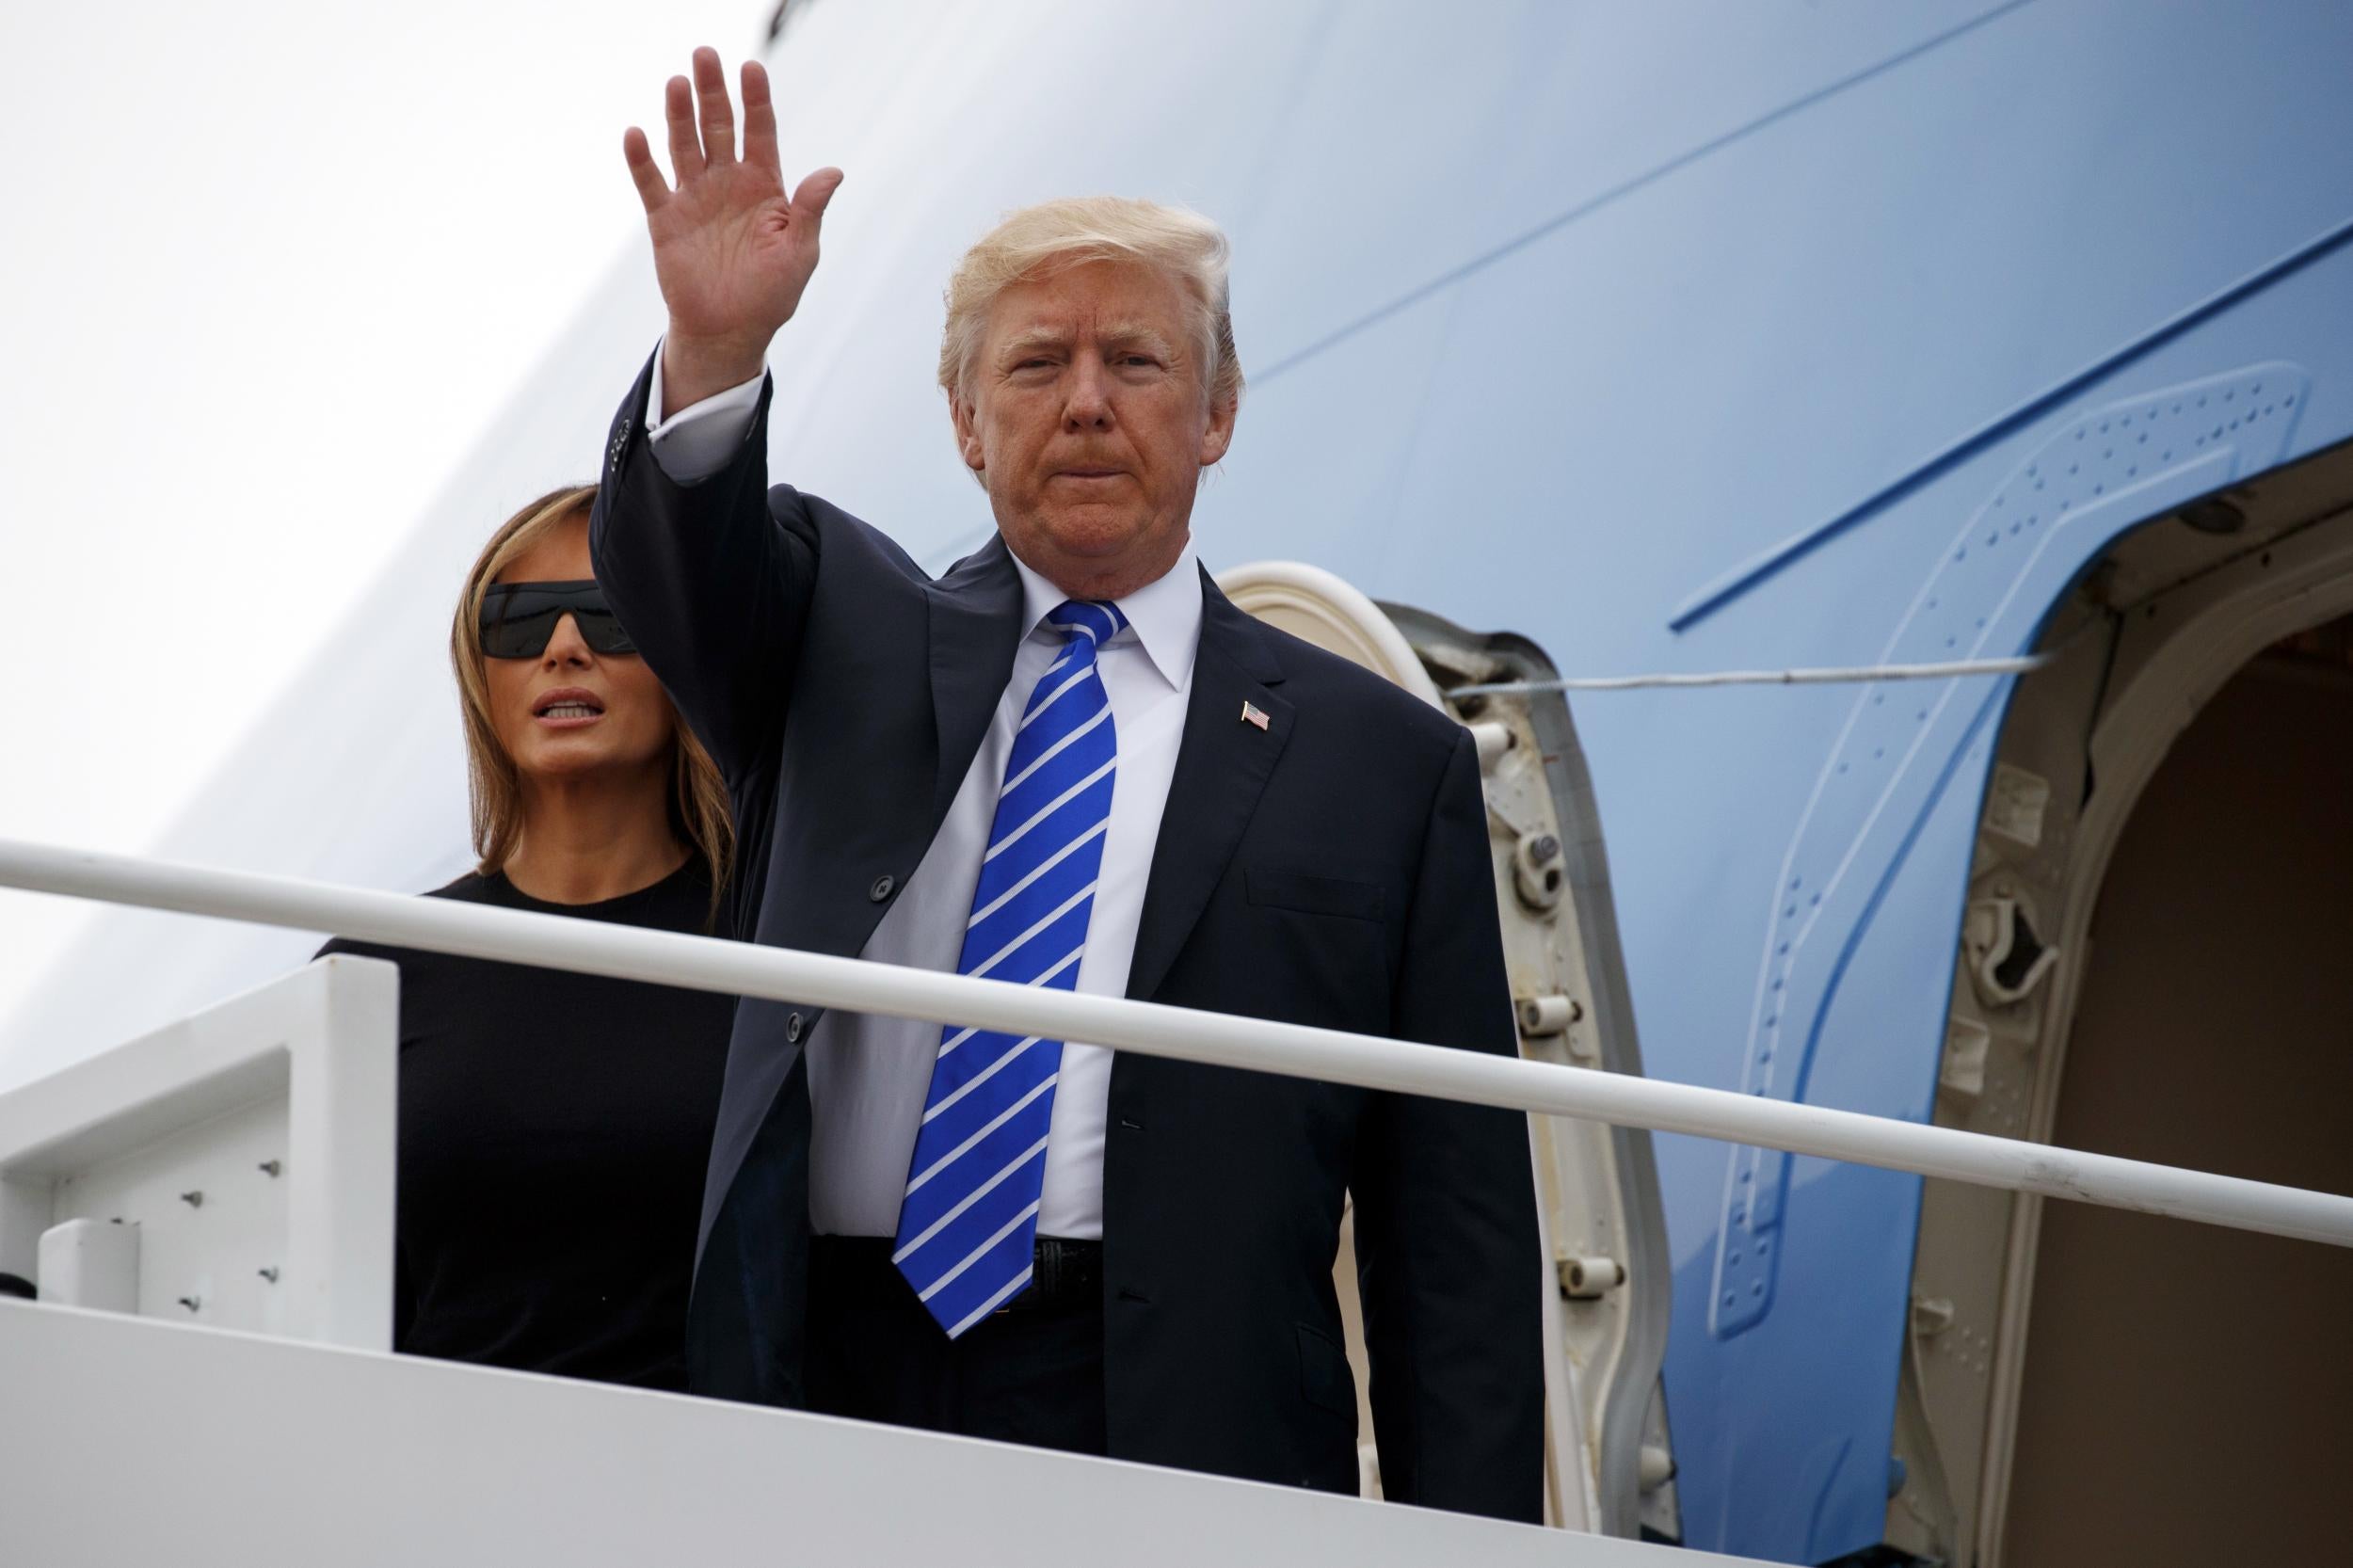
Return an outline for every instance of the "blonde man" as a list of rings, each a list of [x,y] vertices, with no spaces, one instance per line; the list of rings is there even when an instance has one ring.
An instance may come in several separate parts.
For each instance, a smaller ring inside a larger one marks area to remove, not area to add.
[[[867,523],[766,477],[766,350],[810,280],[837,169],[784,189],[765,74],[743,67],[744,151],[718,56],[705,49],[666,96],[673,185],[632,129],[624,149],[647,214],[669,330],[616,419],[594,530],[597,573],[631,634],[730,781],[760,942],[1506,1053],[1514,1049],[1474,748],[1460,727],[1373,677],[1236,612],[1196,564],[1188,525],[1200,472],[1227,451],[1241,398],[1221,234],[1198,216],[1135,200],[1065,200],[1015,214],[969,251],[952,280],[939,370],[958,452],[986,491],[999,536],[936,582]],[[1533,1521],[1541,1509],[1538,1252],[1525,1128],[1506,1112],[964,1030],[750,1001],[740,1008],[706,1193],[688,1359],[696,1388],[725,1396],[1351,1493],[1356,1489],[1355,1404],[1331,1276],[1344,1199],[1353,1193],[1384,1484],[1391,1498]]]

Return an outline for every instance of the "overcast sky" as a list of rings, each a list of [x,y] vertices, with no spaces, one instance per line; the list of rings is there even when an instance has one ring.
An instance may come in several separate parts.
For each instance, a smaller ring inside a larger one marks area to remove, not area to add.
[[[85,0],[73,6],[11,7],[0,56],[0,142],[12,152],[0,253],[0,643],[9,662],[0,714],[0,835],[131,853],[148,848],[296,668],[331,651],[321,644],[526,368],[579,307],[591,283],[643,231],[618,150],[626,124],[655,126],[662,83],[703,41],[734,59],[760,43],[771,0],[410,0],[397,7],[254,0],[199,7]],[[88,918],[83,905],[0,890],[0,1018]]]

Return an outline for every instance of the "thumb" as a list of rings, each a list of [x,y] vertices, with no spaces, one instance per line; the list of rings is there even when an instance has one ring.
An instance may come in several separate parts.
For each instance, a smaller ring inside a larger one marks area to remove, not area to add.
[[[826,208],[844,177],[840,169],[827,166],[805,177],[791,198],[791,207],[794,216],[808,221],[812,228],[820,226]]]

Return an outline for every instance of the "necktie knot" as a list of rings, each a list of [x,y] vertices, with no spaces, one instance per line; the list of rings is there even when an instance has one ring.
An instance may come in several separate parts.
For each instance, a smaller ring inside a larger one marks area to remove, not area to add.
[[[1110,602],[1070,600],[1047,614],[1046,621],[1069,632],[1071,643],[1089,654],[1108,642],[1129,623],[1116,605]]]

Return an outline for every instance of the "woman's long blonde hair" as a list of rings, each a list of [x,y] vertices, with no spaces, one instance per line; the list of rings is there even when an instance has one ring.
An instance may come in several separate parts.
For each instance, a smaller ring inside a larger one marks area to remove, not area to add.
[[[519,509],[490,537],[470,571],[452,625],[450,653],[459,689],[468,753],[472,846],[484,876],[501,872],[520,843],[523,824],[520,777],[492,724],[479,619],[486,590],[510,563],[566,520],[589,509],[597,491],[595,486],[568,486],[546,493]],[[734,832],[727,790],[716,765],[684,723],[674,714],[674,761],[668,802],[671,829],[702,858],[712,888],[714,918],[728,879],[734,850]]]

